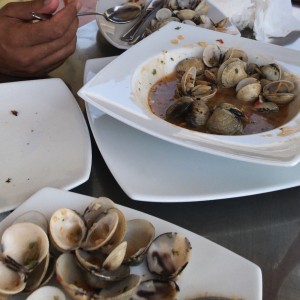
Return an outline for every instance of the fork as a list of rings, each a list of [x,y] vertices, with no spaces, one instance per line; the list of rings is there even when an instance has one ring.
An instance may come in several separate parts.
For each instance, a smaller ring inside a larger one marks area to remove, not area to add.
[[[270,37],[270,43],[282,46],[288,45],[292,43],[297,40],[300,36],[300,30],[294,30],[290,32],[290,33],[283,37]]]

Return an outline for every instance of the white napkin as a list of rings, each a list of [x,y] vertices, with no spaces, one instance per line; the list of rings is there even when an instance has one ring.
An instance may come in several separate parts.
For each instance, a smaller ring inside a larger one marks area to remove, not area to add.
[[[253,28],[254,34],[256,39],[262,41],[270,42],[270,37],[284,37],[292,31],[295,30],[300,30],[300,21],[294,14],[292,5],[291,0],[251,0],[251,5],[245,6],[241,14],[233,15],[231,19],[234,24],[241,30],[246,27]]]
[[[255,6],[255,17],[254,24],[253,28],[255,36],[257,40],[268,41],[270,37],[284,37],[292,31],[295,30],[300,30],[300,21],[293,14],[293,9],[292,4],[290,0],[252,0]]]

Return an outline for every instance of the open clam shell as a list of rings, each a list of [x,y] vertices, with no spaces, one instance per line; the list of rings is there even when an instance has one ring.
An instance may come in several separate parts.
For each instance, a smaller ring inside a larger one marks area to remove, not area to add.
[[[153,300],[157,299],[172,300],[176,300],[179,293],[179,287],[175,281],[169,280],[150,279],[145,281],[141,282],[138,289],[135,294],[132,298],[132,300],[140,300],[149,299]]]
[[[38,211],[32,210],[30,210],[21,215],[17,217],[13,223],[13,224],[18,223],[28,222],[33,223],[39,226],[47,233],[48,227],[48,221],[45,215]]]
[[[89,229],[98,218],[101,214],[105,213],[108,209],[113,208],[115,207],[115,203],[110,199],[106,197],[99,197],[90,203],[83,213],[83,219],[84,219]]]
[[[117,282],[112,285],[101,290],[99,294],[100,298],[103,299],[120,300],[131,299],[131,298],[135,293],[138,288],[141,281],[141,279],[139,275],[131,274],[122,280]]]
[[[148,250],[147,255],[147,265],[150,272],[158,276],[163,279],[172,279],[177,277],[181,273],[188,263],[190,259],[191,255],[192,249],[191,245],[188,239],[184,236],[178,233],[174,232],[169,232],[160,235],[153,241]]]
[[[0,298],[2,294],[3,295],[13,295],[23,291],[26,285],[26,277],[24,273],[22,272],[18,272],[9,268],[6,264],[5,265],[4,259],[0,259],[0,278],[1,276],[0,285]]]
[[[85,273],[79,266],[77,262],[74,254],[66,252],[66,253],[61,254],[58,258],[56,262],[56,276],[58,281],[62,286],[66,292],[72,299],[79,300],[86,300],[91,299],[90,294],[91,288],[85,278]]]
[[[36,266],[32,272],[28,273],[27,278],[27,282],[24,292],[31,292],[35,290],[41,285],[44,280],[45,276],[47,272],[50,260],[50,254],[49,251],[47,255],[41,263]]]
[[[258,99],[262,89],[261,84],[257,79],[250,77],[243,79],[238,83],[236,87],[237,95],[236,95],[239,100],[247,102],[252,102]]]
[[[116,229],[113,234],[111,238],[109,239],[108,243],[105,244],[102,249],[105,253],[111,253],[123,240],[125,235],[127,223],[125,216],[121,210],[117,208],[113,208],[109,210],[118,214],[118,223]]]
[[[237,58],[231,58],[223,62],[218,71],[217,75],[218,81],[220,85],[226,88],[233,87],[237,85],[239,81],[247,77],[248,76],[245,69],[246,69],[246,63],[241,60]]]
[[[50,237],[51,241],[55,247],[61,251],[68,251],[76,249],[80,247],[86,235],[87,229],[84,221],[80,215],[76,211],[66,208],[62,208],[55,211],[52,215],[50,219],[49,226]]]
[[[108,211],[103,213],[98,216],[98,218],[89,229],[85,240],[82,246],[83,249],[91,251],[98,249],[103,246],[107,244],[113,236],[118,226],[119,218],[119,214],[117,210],[113,209],[109,209]]]
[[[290,102],[295,98],[295,94],[293,92],[295,86],[293,82],[286,80],[280,80],[278,81],[274,81],[269,83],[264,86],[263,91],[263,95],[267,100],[277,104],[279,105],[286,104]]]
[[[26,300],[66,300],[66,297],[64,293],[59,288],[51,286],[43,286],[35,291],[26,298]]]
[[[203,53],[203,61],[206,66],[212,68],[210,67],[215,67],[219,66],[222,59],[222,52],[219,46],[217,45],[208,45],[204,48]]]
[[[35,224],[27,222],[22,223],[17,223],[10,226],[5,230],[2,236],[1,240],[2,254],[8,264],[13,268],[21,270],[28,272],[32,271],[39,263],[45,259],[49,252],[49,241],[47,235],[42,228]]]
[[[143,260],[146,252],[148,248],[153,240],[155,235],[155,229],[152,223],[146,220],[142,219],[132,219],[127,222],[127,230],[124,239],[127,243],[127,249],[126,254],[124,259],[124,263],[131,265],[136,265],[140,264]]]

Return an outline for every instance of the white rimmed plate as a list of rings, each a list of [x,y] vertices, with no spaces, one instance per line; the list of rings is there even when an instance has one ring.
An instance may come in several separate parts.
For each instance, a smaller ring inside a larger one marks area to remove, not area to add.
[[[259,63],[270,63],[276,61],[287,70],[295,74],[299,79],[300,69],[300,52],[235,36],[190,26],[182,24],[179,28],[177,23],[170,23],[122,54],[103,69],[79,91],[79,95],[85,100],[102,111],[127,124],[147,133],[173,143],[196,150],[249,162],[280,166],[294,166],[300,161],[300,113],[284,126],[265,133],[240,136],[223,136],[201,133],[185,129],[171,124],[155,116],[150,110],[148,104],[148,93],[151,86],[165,75],[171,73],[179,60],[195,55],[201,55],[204,44],[213,44],[221,42],[223,47],[237,47],[245,50],[252,61]]]
[[[192,257],[189,264],[188,264],[178,282],[180,289],[179,300],[196,298],[197,296],[205,294],[240,298],[246,300],[262,300],[262,276],[260,268],[256,265],[249,261],[223,247],[185,229],[147,214],[123,206],[119,206],[125,215],[126,219],[143,218],[151,222],[155,227],[157,236],[161,233],[171,231],[178,232],[186,236],[190,240],[193,250]],[[84,208],[94,199],[91,197],[51,188],[44,188],[36,193],[21,205],[5,219],[0,224],[0,236],[7,227],[13,222],[16,217],[29,210],[37,210],[43,213],[49,218],[56,209],[63,207],[71,208],[83,213]],[[132,273],[145,274],[145,266],[133,267]],[[12,298],[16,300],[26,299],[25,295]]]
[[[97,16],[96,18],[98,26],[102,34],[109,43],[116,47],[120,49],[127,49],[131,47],[128,43],[121,40],[120,38],[132,25],[135,21],[125,24],[116,24],[108,21],[102,16]],[[118,5],[123,4],[128,2],[128,0],[114,0],[108,1],[98,0],[96,4],[96,12],[102,13],[111,7]],[[219,21],[226,17],[218,8],[209,1],[205,0],[209,6],[208,16],[215,22]],[[240,33],[234,25],[229,22],[226,31],[231,34],[235,34],[240,35]],[[141,3],[145,3],[148,1],[144,0],[146,1],[141,1]]]
[[[86,102],[87,114],[91,129],[101,154],[114,177],[128,196],[135,200],[158,202],[181,202],[222,199],[257,194],[294,187],[300,185],[300,164],[290,168],[248,163],[225,158],[189,149],[172,144],[144,133],[113,118]],[[85,83],[93,77],[115,57],[104,58],[87,60],[85,68]]]
[[[1,142],[0,153],[0,211],[6,211],[14,208],[42,187],[49,186],[65,189],[74,188],[88,179],[91,166],[91,148],[89,132],[83,115],[74,97],[62,80],[58,79],[44,79],[0,84],[0,138]]]

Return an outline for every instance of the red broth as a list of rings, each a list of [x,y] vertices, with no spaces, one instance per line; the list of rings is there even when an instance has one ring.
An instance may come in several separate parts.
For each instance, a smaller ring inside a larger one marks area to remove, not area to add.
[[[298,96],[291,102],[285,105],[279,106],[279,111],[275,112],[258,112],[253,109],[253,103],[246,103],[241,101],[236,98],[236,93],[235,88],[222,88],[217,91],[216,95],[207,102],[208,108],[213,109],[218,103],[231,103],[241,110],[242,110],[246,118],[243,122],[244,127],[243,134],[251,134],[265,132],[281,126],[287,123],[298,114],[300,107],[300,97]],[[148,100],[150,108],[153,113],[161,118],[166,120],[166,109],[175,101],[174,96],[176,85],[178,82],[175,72],[158,81],[150,90]],[[168,121],[178,126],[192,130],[203,132],[207,132],[206,128],[202,126],[196,128],[189,125],[181,118],[170,121]]]

